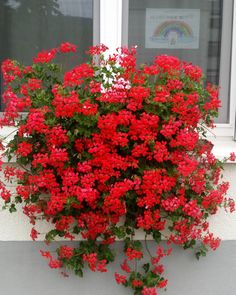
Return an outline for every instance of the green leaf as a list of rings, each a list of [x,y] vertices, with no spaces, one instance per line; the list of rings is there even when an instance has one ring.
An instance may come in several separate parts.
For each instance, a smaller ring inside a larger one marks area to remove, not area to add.
[[[156,242],[159,243],[161,242],[161,233],[158,231],[154,231],[153,233],[153,237]]]
[[[150,263],[147,263],[143,265],[143,268],[146,274],[149,270],[150,268]]]
[[[15,202],[18,203],[22,203],[22,198],[20,196],[16,196],[15,198]]]
[[[125,233],[126,228],[122,226],[116,226],[112,227],[112,230],[113,234],[117,236],[117,238],[122,239],[126,236],[126,231]]]
[[[203,244],[202,243],[198,250],[195,254],[196,257],[199,261],[200,257],[205,257],[208,251],[208,248]]]
[[[193,248],[193,247],[196,243],[196,241],[195,240],[191,240],[187,242],[186,242],[183,247],[184,249]]]
[[[45,235],[45,240],[47,241],[51,241],[55,239],[56,236],[63,236],[64,234],[63,232],[55,229],[54,229],[50,231]]]
[[[75,274],[79,276],[79,277],[83,277],[83,272],[81,268],[78,268],[74,270]]]
[[[16,206],[15,208],[15,204],[11,204],[10,209],[9,207],[9,212],[12,213],[17,211]]]

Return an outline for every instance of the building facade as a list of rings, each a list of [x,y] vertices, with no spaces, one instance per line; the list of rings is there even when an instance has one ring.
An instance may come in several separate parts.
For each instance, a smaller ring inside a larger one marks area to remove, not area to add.
[[[203,68],[207,81],[220,85],[220,94],[222,105],[213,135],[209,131],[209,137],[215,145],[214,152],[217,157],[223,158],[231,152],[236,152],[235,130],[236,118],[236,5],[235,0],[105,0],[0,0],[0,62],[6,58],[13,58],[27,64],[38,51],[55,47],[62,42],[66,41],[76,44],[80,51],[76,62],[83,62],[86,49],[93,44],[104,43],[113,52],[116,47],[137,45],[138,63],[149,63],[155,55],[162,54],[173,55],[198,65]],[[2,264],[0,272],[2,294],[31,294],[60,295],[65,293],[86,295],[130,294],[130,291],[114,284],[113,273],[116,268],[115,264],[111,266],[111,272],[105,275],[88,273],[82,281],[73,275],[67,279],[61,278],[57,272],[50,271],[37,250],[45,248],[42,242],[32,243],[29,238],[30,226],[25,216],[20,213],[11,214],[2,211],[0,217],[0,257]],[[221,248],[198,262],[192,253],[175,248],[174,254],[166,263],[167,275],[169,279],[169,285],[166,294],[185,295],[189,294],[216,295],[236,295],[236,214],[229,215],[221,212],[211,220],[213,232],[223,240]],[[228,162],[225,166],[224,178],[231,183],[229,194],[236,200],[236,164]],[[0,130],[1,135],[7,135],[11,130],[7,127]],[[123,246],[117,242],[117,252]],[[1,110],[4,111],[4,105],[1,101]],[[42,232],[45,225],[42,223]],[[3,87],[1,82],[1,92]]]

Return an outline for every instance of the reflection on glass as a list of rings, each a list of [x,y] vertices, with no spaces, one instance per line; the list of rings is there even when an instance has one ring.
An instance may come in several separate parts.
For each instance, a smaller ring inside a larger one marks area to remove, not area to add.
[[[161,54],[173,55],[178,57],[183,60],[199,65],[203,70],[207,77],[207,81],[218,85],[220,81],[220,69],[223,11],[223,0],[194,0],[190,1],[182,0],[129,0],[128,29],[128,46],[138,45],[138,64],[151,62],[154,56]],[[221,114],[220,122],[227,122],[229,109],[228,96],[229,80],[225,92],[224,105]],[[226,34],[231,34],[230,26]],[[229,75],[229,68],[228,71],[225,75]],[[225,46],[230,46],[230,44],[225,44]]]
[[[93,42],[93,0],[35,0],[0,0],[0,62],[6,58],[13,58],[25,64],[31,64],[33,56],[43,49],[49,49],[57,46],[62,42],[71,42],[78,46],[80,52],[74,57],[74,62],[78,63],[84,61],[85,57],[85,52]]]

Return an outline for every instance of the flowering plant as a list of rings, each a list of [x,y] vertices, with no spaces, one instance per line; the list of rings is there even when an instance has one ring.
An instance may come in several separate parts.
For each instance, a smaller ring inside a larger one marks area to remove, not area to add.
[[[197,248],[196,253],[197,257],[204,256],[209,248],[215,250],[221,241],[209,231],[208,217],[222,207],[234,211],[234,201],[226,196],[228,183],[219,181],[223,162],[216,159],[212,153],[212,143],[206,139],[206,127],[213,127],[213,120],[220,105],[217,87],[209,85],[204,87],[201,69],[189,63],[181,62],[178,58],[164,55],[156,57],[153,64],[136,68],[135,49],[119,48],[116,53],[105,58],[107,49],[103,44],[89,49],[90,61],[76,66],[63,74],[61,65],[51,62],[57,55],[76,51],[76,47],[69,43],[63,43],[60,47],[39,53],[33,60],[32,66],[25,66],[13,60],[5,60],[1,66],[6,87],[3,96],[6,108],[0,125],[17,126],[17,130],[12,140],[2,148],[9,162],[15,156],[17,167],[8,165],[2,171],[7,182],[16,177],[17,184],[15,192],[10,192],[4,181],[0,183],[1,196],[5,203],[4,207],[14,212],[18,203],[29,218],[32,225],[31,237],[35,240],[39,234],[36,221],[43,219],[52,225],[52,229],[45,235],[45,240],[49,242],[59,236],[72,240],[79,236],[83,238],[76,247],[65,245],[57,248],[57,258],[47,251],[42,251],[42,255],[48,259],[50,267],[72,269],[78,276],[83,276],[83,268],[87,265],[93,271],[107,272],[106,265],[115,259],[112,247],[116,239],[123,239],[126,259],[121,265],[124,274],[116,273],[115,278],[118,283],[133,289],[135,294],[157,294],[157,288],[164,288],[168,282],[163,276],[163,266],[160,262],[161,258],[170,254],[170,249],[164,249],[159,246],[161,240],[166,239],[169,244],[181,245],[185,248]],[[142,260],[144,251],[142,243],[134,238],[137,229],[141,229],[147,238],[153,238],[158,244],[155,256],[150,253],[150,262],[145,263],[141,269],[137,269],[135,261]],[[230,154],[230,160],[234,160],[235,154]]]

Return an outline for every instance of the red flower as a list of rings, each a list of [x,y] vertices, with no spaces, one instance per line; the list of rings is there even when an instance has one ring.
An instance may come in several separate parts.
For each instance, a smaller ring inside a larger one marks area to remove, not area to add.
[[[82,259],[83,257],[83,261],[87,262],[89,267],[92,271],[96,271],[97,265],[97,255],[96,253],[93,253],[89,254],[83,254]]]
[[[138,259],[140,259],[144,256],[143,255],[142,251],[138,251],[134,249],[130,248],[127,248],[126,252],[126,256],[127,256],[129,260]]]
[[[32,144],[25,142],[21,142],[23,143],[19,143],[18,146],[16,153],[23,157],[27,157],[32,151]]]
[[[59,268],[63,267],[62,266],[62,262],[60,260],[56,259],[52,260],[54,259],[51,259],[48,265],[49,265],[50,268],[56,268],[54,269]]]
[[[94,73],[94,71],[92,67],[87,64],[80,64],[82,65],[78,66],[75,67],[71,70],[65,73],[64,78],[64,85],[67,86],[74,86],[82,84],[85,78],[89,78],[93,77]]]
[[[221,241],[219,238],[214,238],[212,233],[208,234],[204,239],[203,242],[205,245],[209,245],[212,250],[216,250],[219,246]]]
[[[155,58],[155,64],[156,64],[160,67],[162,71],[170,73],[170,74],[178,72],[180,69],[181,64],[178,58],[173,56],[161,55]]]
[[[167,286],[168,282],[168,280],[163,280],[158,283],[158,288],[165,288]]]
[[[142,291],[142,295],[158,295],[156,288],[152,287],[144,287]]]
[[[184,71],[187,76],[192,80],[198,82],[201,80],[202,76],[202,72],[201,68],[200,68],[197,66],[193,65],[190,63],[184,63]]]
[[[31,234],[30,235],[33,241],[34,240],[35,241],[38,237],[38,232],[34,229],[36,228],[32,228],[31,230]]]
[[[123,263],[120,265],[122,270],[128,273],[132,272],[131,271],[131,270],[127,262],[127,259],[125,259]]]
[[[133,280],[132,282],[132,286],[135,287],[139,287],[143,286],[143,282],[140,280]]]
[[[126,276],[125,275],[121,275],[117,273],[115,273],[115,278],[117,283],[120,284],[125,284],[126,282]]]
[[[61,246],[60,250],[59,251],[59,257],[63,259],[63,258],[68,259],[69,259],[73,256],[74,252],[74,248],[69,246]]]
[[[235,161],[236,160],[236,156],[234,152],[230,153],[229,161],[230,160],[231,161]]]
[[[29,90],[33,91],[41,88],[42,87],[41,82],[42,84],[42,80],[36,79],[29,79],[27,85],[25,86],[27,86]]]
[[[52,257],[49,251],[44,251],[40,250],[40,252],[43,258],[44,257],[48,259],[51,259]]]
[[[96,46],[91,46],[89,49],[88,54],[93,55],[97,55],[101,54],[107,50],[109,48],[107,47],[103,44],[101,44]]]
[[[76,47],[75,45],[68,42],[65,42],[61,44],[59,48],[59,51],[63,53],[70,52],[76,52]]]
[[[104,258],[103,260],[100,260],[97,265],[97,270],[100,272],[107,272],[106,265],[107,262]]]
[[[54,48],[48,51],[43,50],[42,52],[38,53],[36,57],[33,58],[33,62],[36,63],[47,63],[55,58],[55,57],[57,50]]]

